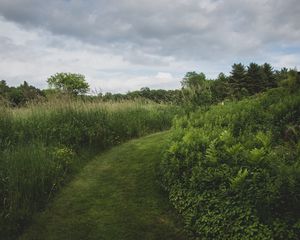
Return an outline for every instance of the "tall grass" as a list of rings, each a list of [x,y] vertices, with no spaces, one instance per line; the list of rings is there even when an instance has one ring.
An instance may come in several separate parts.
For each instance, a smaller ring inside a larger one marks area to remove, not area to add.
[[[76,101],[72,100],[58,100],[14,110],[2,107],[0,113],[0,221],[0,235],[6,239],[13,238],[30,218],[34,212],[44,207],[53,194],[64,182],[69,173],[80,163],[82,149],[92,148],[93,149],[102,150],[131,138],[138,137],[152,132],[159,131],[169,128],[173,117],[178,111],[177,107],[168,105],[144,104],[137,102],[109,103]]]

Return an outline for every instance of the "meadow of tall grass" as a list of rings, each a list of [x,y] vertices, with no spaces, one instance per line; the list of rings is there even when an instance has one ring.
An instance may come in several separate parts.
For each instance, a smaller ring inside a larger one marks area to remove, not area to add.
[[[83,152],[100,151],[129,139],[137,137],[153,132],[167,129],[171,126],[172,118],[180,111],[177,106],[135,102],[106,103],[100,102],[87,102],[71,99],[59,99],[43,103],[31,105],[25,108],[13,109],[1,107],[0,112],[0,233],[6,240],[14,237],[30,219],[33,213],[43,208],[76,167],[81,164],[88,154]]]

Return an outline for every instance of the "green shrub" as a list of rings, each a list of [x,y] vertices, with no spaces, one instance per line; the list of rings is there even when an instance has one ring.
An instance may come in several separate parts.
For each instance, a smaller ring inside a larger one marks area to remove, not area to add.
[[[291,239],[300,239],[299,227],[300,215],[300,150],[299,132],[300,120],[300,91],[291,94],[287,89],[280,88],[271,90],[266,93],[249,98],[239,102],[233,102],[211,107],[208,111],[197,111],[189,117],[178,118],[174,124],[172,141],[161,165],[162,184],[169,193],[170,199],[183,218],[187,229],[197,239]]]

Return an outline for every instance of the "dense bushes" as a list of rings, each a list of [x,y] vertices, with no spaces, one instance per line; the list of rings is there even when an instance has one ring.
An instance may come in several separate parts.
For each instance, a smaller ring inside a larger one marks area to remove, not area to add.
[[[164,186],[169,192],[170,200],[183,217],[186,226],[190,233],[197,239],[237,239],[300,239],[300,106],[300,90],[292,93],[287,89],[271,89],[267,93],[237,102],[228,103],[212,107],[207,111],[199,111],[188,117],[183,117],[176,120],[173,129],[173,137],[161,167],[162,181]]]
[[[34,102],[45,100],[45,95],[42,90],[41,90],[30,85],[25,81],[17,87],[9,87],[6,82],[5,80],[1,80],[0,83],[0,104],[2,102],[6,104],[14,107],[18,106],[22,106],[29,102]]]
[[[10,239],[30,218],[33,212],[43,207],[52,195],[65,180],[67,175],[77,167],[84,158],[82,150],[90,148],[100,150],[134,137],[138,137],[153,132],[169,128],[173,117],[178,111],[178,107],[154,104],[143,104],[128,102],[115,104],[109,103],[88,103],[68,101],[47,103],[26,108],[13,110],[5,108],[1,109],[0,116],[0,231],[1,238]]]

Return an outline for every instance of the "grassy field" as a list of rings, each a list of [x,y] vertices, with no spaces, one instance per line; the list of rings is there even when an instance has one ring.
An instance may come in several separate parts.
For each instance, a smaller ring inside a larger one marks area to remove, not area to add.
[[[0,235],[7,239],[13,239],[30,220],[32,214],[43,209],[52,197],[65,183],[67,178],[84,164],[90,157],[92,153],[101,151],[130,139],[169,128],[174,116],[178,112],[178,108],[170,105],[149,104],[134,102],[110,103],[67,100],[54,101],[19,109],[2,108],[0,112]]]
[[[178,222],[177,218],[169,204],[167,195],[162,192],[157,179],[157,166],[161,159],[161,155],[169,135],[168,131],[152,135],[141,139],[135,140],[114,148],[94,158],[68,186],[63,189],[46,211],[36,216],[33,225],[20,239],[25,240],[70,239],[74,240],[79,239],[94,240],[103,239],[115,240],[128,239],[185,239],[181,226]]]

